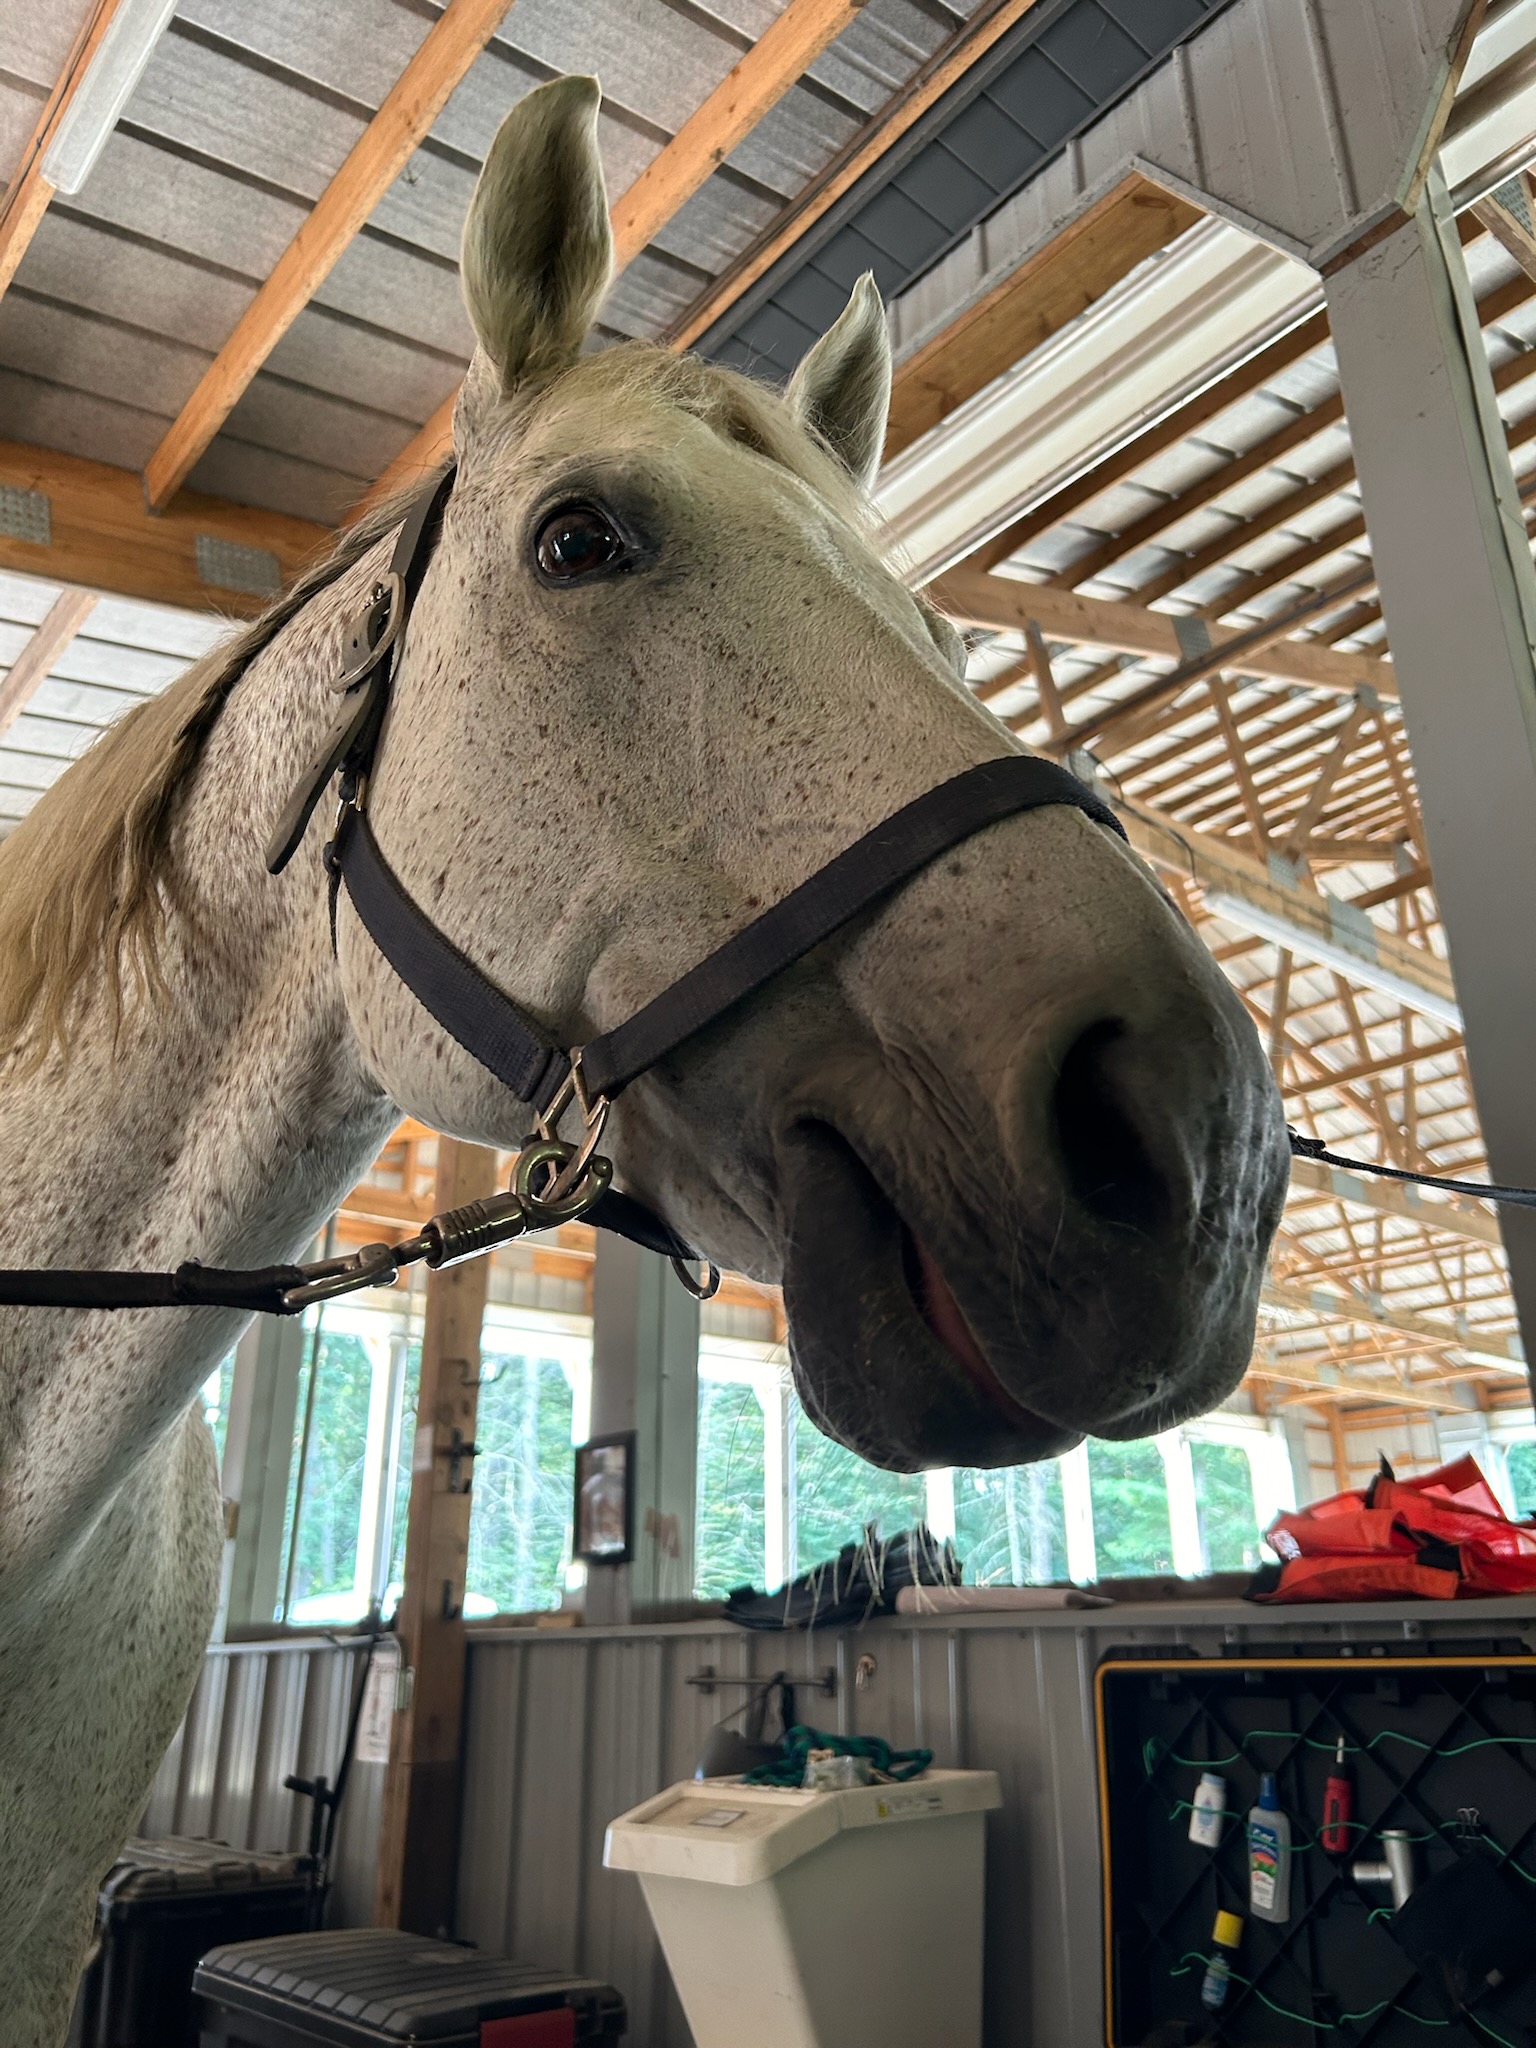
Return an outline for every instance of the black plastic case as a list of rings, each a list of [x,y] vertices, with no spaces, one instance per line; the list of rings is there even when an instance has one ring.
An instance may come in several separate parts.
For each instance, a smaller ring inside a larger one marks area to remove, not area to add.
[[[608,1985],[396,1930],[355,1928],[223,1947],[204,1958],[195,1975],[201,2048],[417,2048],[566,2048],[592,2048],[619,2040],[627,2026],[623,1998]]]
[[[312,1859],[306,1856],[249,1852],[211,1841],[174,1837],[129,1842],[103,1884],[98,1898],[96,1954],[81,1981],[68,2048],[193,2048],[197,2038],[191,1986],[196,1963],[209,1949],[231,1941],[302,1932],[318,1920],[323,1894],[317,1887]]]

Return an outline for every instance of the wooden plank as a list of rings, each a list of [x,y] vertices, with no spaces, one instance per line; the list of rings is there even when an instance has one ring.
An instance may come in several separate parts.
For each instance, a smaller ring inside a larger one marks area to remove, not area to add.
[[[866,0],[792,0],[611,208],[616,268],[622,269],[644,248],[859,13]]]
[[[782,12],[611,208],[616,270],[626,266],[705,182],[722,161],[853,19],[866,0],[789,0]],[[451,446],[455,393],[443,402],[359,502],[358,513],[423,475],[446,455]]]
[[[954,569],[928,586],[928,596],[958,622],[1022,634],[1032,617],[1048,638],[1179,662],[1182,654],[1173,615],[1127,602],[1094,599],[1052,586],[1029,584],[969,567]],[[1281,639],[1269,645],[1253,647],[1251,635],[1214,628],[1211,634],[1213,652],[1230,641],[1248,641],[1251,650],[1233,664],[1243,673],[1303,683],[1334,694],[1351,695],[1365,682],[1384,698],[1395,699],[1398,691],[1390,662],[1381,658],[1339,653],[1322,644]]]
[[[1199,208],[1133,173],[1036,252],[896,368],[885,454],[888,461],[1100,299],[1141,261],[1169,244],[1203,217]]]
[[[381,1825],[374,1923],[434,1934],[451,1923],[456,1867],[465,1658],[463,1617],[483,1318],[489,1275],[488,1260],[474,1259],[429,1275],[416,1416],[403,1587],[393,1626],[400,1645],[405,1705],[393,1716]],[[434,1210],[442,1211],[491,1194],[498,1184],[495,1150],[440,1137]]]
[[[97,602],[96,592],[68,587],[57,598],[0,683],[0,738],[6,733],[72,641]]]
[[[1401,1218],[1423,1228],[1486,1246],[1499,1247],[1502,1242],[1496,1218],[1486,1211],[1460,1202],[1423,1198],[1410,1186],[1350,1174],[1317,1161],[1295,1156],[1291,1163],[1291,1187],[1377,1213]],[[1291,1228],[1299,1231],[1303,1226],[1293,1218]]]
[[[1328,896],[1275,881],[1265,864],[1228,842],[1214,839],[1139,803],[1121,813],[1131,846],[1154,866],[1193,882],[1203,891],[1243,901],[1292,933],[1288,943],[1298,959],[1310,959],[1309,938],[1325,949],[1325,965],[1335,967],[1340,947]],[[1377,964],[1405,986],[1417,988],[1441,1006],[1456,1002],[1449,966],[1427,951],[1379,925],[1372,926]]]
[[[1270,1306],[1403,1334],[1424,1343],[1431,1351],[1458,1350],[1523,1372],[1524,1360],[1505,1338],[1459,1331],[1451,1325],[1377,1303],[1333,1281],[1313,1287],[1294,1286],[1272,1279],[1263,1286],[1263,1298]]]
[[[18,443],[0,442],[0,484],[46,498],[51,536],[46,543],[0,534],[0,567],[106,593],[206,610],[255,615],[286,584],[335,542],[333,530],[314,523],[185,491],[162,517],[151,517],[144,503],[140,476],[132,471]],[[239,572],[248,580],[270,573],[271,587],[251,591],[212,578]],[[252,552],[229,559],[204,547],[200,566],[198,539]]]
[[[55,189],[42,174],[42,161],[116,11],[120,0],[99,0],[86,17],[19,159],[19,167],[0,201],[0,297],[5,292],[42,219]]]
[[[505,15],[511,0],[450,0],[220,350],[145,466],[144,489],[152,510],[163,510],[217,433],[237,401],[402,170]]]

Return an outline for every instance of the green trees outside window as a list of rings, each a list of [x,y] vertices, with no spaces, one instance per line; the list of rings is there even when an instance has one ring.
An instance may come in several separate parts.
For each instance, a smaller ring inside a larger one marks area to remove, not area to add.
[[[739,1585],[761,1585],[765,1559],[764,1429],[762,1405],[750,1384],[700,1377],[695,1581],[698,1598],[721,1599]]]
[[[1510,1446],[1508,1453],[1508,1464],[1515,1514],[1519,1518],[1536,1513],[1536,1442],[1527,1441]]]
[[[794,1552],[796,1572],[804,1572],[834,1556],[844,1545],[859,1537],[867,1523],[876,1522],[886,1537],[926,1519],[926,1489],[923,1476],[892,1473],[871,1466],[818,1431],[796,1401],[793,1407],[793,1448]]]
[[[1089,1465],[1098,1572],[1104,1578],[1168,1574],[1172,1572],[1172,1538],[1162,1457],[1153,1441],[1111,1443],[1094,1440],[1089,1444]]]
[[[964,1563],[964,1582],[978,1584],[1038,1584],[1067,1577],[1062,1481],[1058,1464],[1053,1463],[988,1470],[956,1470],[953,1476],[955,1509],[955,1546]]]
[[[1247,1455],[1236,1445],[1196,1441],[1190,1444],[1201,1539],[1209,1570],[1216,1572],[1255,1568],[1260,1563],[1260,1533],[1255,1512],[1251,1473]]]
[[[467,1579],[469,1592],[487,1605],[479,1611],[521,1612],[560,1606],[570,1556],[573,1471],[572,1435],[573,1391],[559,1361],[529,1350],[484,1351],[478,1409]]]

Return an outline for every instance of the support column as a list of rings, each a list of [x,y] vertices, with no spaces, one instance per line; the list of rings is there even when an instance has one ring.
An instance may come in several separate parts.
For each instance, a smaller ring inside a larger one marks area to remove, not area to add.
[[[1464,1025],[1471,1075],[1494,1179],[1536,1185],[1536,1089],[1531,1088],[1531,1042],[1536,996],[1536,579],[1461,250],[1443,183],[1435,171],[1410,222],[1324,279],[1327,302],[1361,491]],[[1536,1212],[1503,1211],[1500,1218],[1521,1328],[1536,1342]]]
[[[1163,1464],[1169,1515],[1173,1569],[1178,1576],[1186,1578],[1204,1577],[1209,1568],[1199,1520],[1191,1446],[1182,1429],[1175,1428],[1161,1434],[1155,1439]]]
[[[220,1641],[232,1631],[270,1627],[278,1612],[287,1491],[294,1444],[298,1386],[308,1335],[300,1318],[258,1317],[236,1346],[221,1482],[228,1536],[219,1614],[213,1635]]]
[[[404,1587],[395,1620],[402,1667],[383,1799],[375,1923],[434,1935],[451,1929],[457,1859],[465,1644],[462,1620],[481,1353],[481,1330],[488,1285],[488,1261],[476,1259],[429,1275],[404,1563]],[[433,1208],[446,1211],[497,1190],[496,1153],[488,1149],[441,1137]]]
[[[795,1577],[795,1451],[790,1390],[783,1373],[776,1367],[765,1367],[755,1389],[763,1415],[764,1469],[764,1589],[773,1591]]]
[[[622,1622],[656,1617],[659,1611],[693,1598],[700,1305],[678,1281],[668,1262],[620,1237],[599,1233],[593,1287],[592,1435],[636,1431],[635,1508],[635,1558],[630,1565],[588,1567],[586,1613],[591,1622]]]
[[[1063,1514],[1068,1577],[1077,1584],[1091,1584],[1098,1576],[1087,1443],[1083,1442],[1059,1459],[1063,1494]]]

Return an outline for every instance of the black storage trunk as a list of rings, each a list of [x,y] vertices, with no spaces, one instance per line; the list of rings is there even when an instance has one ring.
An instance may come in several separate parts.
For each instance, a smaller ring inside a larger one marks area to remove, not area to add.
[[[195,1974],[201,2048],[416,2048],[593,2048],[618,2041],[627,2028],[623,1999],[611,1986],[392,1929],[354,1929],[226,1946],[205,1957]]]
[[[316,1922],[323,1897],[309,1856],[238,1851],[218,1842],[175,1837],[129,1842],[103,1884],[98,1898],[96,1955],[81,1981],[68,2048],[194,2048],[197,2039],[191,1980],[200,1957],[220,1943],[302,1931]]]
[[[1536,1657],[1518,1640],[1449,1642],[1406,1655],[1374,1645],[1244,1646],[1230,1655],[1202,1657],[1179,1645],[1110,1650],[1096,1674],[1105,1892],[1107,2041],[1115,2048],[1191,2040],[1247,2048],[1525,2048],[1536,2041]],[[1423,1935],[1449,1940],[1444,1883],[1453,1874],[1473,1878],[1517,1923],[1506,1982],[1459,2011],[1420,1968]],[[1272,1925],[1250,1915],[1243,1817],[1258,1794],[1261,1772],[1273,1772],[1294,1834],[1289,1921]],[[1385,1887],[1353,1882],[1354,1861],[1379,1859],[1382,1828],[1406,1831],[1427,1916],[1404,1910],[1401,1934]],[[1217,2018],[1203,2013],[1198,1993],[1218,1908],[1245,1917],[1228,2001]],[[1355,1783],[1351,1850],[1329,1855],[1316,1838],[1338,1736],[1343,1735]],[[1215,1850],[1188,1841],[1189,1804],[1203,1768],[1226,1778],[1230,1812]]]

